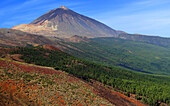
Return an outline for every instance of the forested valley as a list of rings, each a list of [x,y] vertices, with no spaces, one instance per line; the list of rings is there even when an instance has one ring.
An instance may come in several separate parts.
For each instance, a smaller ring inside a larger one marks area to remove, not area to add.
[[[170,48],[168,47],[163,47],[155,45],[143,43],[144,42],[138,42],[121,39],[117,38],[109,37],[103,37],[98,38],[91,38],[89,42],[79,42],[81,43],[65,42],[65,43],[76,48],[77,49],[72,48],[64,50],[66,52],[77,57],[81,58],[81,59],[97,63],[98,64],[103,64],[109,66],[113,66],[124,67],[132,70],[135,71],[146,73],[151,73],[161,75],[166,75],[170,74]]]

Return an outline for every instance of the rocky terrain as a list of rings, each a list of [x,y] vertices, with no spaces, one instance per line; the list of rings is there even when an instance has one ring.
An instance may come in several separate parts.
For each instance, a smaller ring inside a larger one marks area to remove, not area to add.
[[[90,42],[90,39],[89,38],[76,35],[73,36],[69,38],[65,38],[64,41],[69,42],[77,43],[84,42],[88,42],[86,43]]]
[[[36,46],[48,44],[51,45],[57,45],[57,43],[52,41],[47,38],[43,36],[32,34],[24,32],[18,30],[10,29],[0,29],[0,46],[20,46],[24,47],[25,46]]]

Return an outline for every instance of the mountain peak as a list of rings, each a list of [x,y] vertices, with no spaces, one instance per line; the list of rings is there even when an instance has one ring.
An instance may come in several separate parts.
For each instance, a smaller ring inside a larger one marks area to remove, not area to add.
[[[76,35],[88,37],[106,37],[118,36],[118,33],[113,29],[109,27],[104,24],[86,16],[79,14],[71,10],[64,6],[59,7],[59,8],[52,10],[41,16],[32,22],[28,25],[21,25],[13,27],[13,29],[20,29],[20,31],[22,27],[22,31],[24,31],[36,34],[51,36],[55,36],[59,37],[68,38],[68,37]]]
[[[63,6],[61,6],[60,9],[69,10],[67,7]]]

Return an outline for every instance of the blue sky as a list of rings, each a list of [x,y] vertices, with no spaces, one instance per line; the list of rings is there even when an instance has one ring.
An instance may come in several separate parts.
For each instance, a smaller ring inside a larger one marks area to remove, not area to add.
[[[92,18],[104,23],[112,28],[117,30],[121,30],[130,33],[136,33],[150,35],[161,36],[166,37],[170,37],[170,0],[1,0],[0,3],[0,28],[10,28],[16,25],[22,24],[29,23],[50,10],[57,8],[63,5],[74,11]]]

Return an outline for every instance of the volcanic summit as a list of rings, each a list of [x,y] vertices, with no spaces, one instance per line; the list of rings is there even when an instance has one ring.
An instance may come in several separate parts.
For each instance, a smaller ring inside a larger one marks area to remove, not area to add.
[[[70,37],[76,35],[87,37],[117,37],[119,33],[115,30],[100,22],[93,19],[77,13],[71,10],[64,6],[61,6],[61,7],[50,11],[43,15],[38,18],[29,24],[23,24],[15,26],[11,29],[15,29],[31,33],[36,34],[38,34],[50,37],[51,36],[59,37],[63,38]]]

